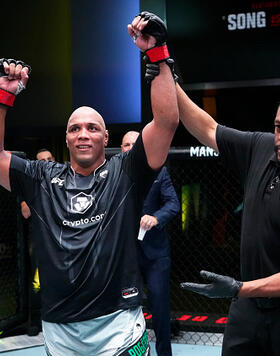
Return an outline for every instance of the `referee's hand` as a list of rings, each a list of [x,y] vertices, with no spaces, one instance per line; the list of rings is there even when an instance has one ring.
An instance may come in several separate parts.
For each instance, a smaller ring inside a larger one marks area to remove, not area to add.
[[[242,286],[242,282],[238,281],[231,277],[220,275],[207,271],[202,270],[200,273],[201,277],[210,282],[209,284],[192,283],[186,282],[180,284],[181,288],[194,292],[201,294],[210,298],[231,298],[236,297],[239,291]]]

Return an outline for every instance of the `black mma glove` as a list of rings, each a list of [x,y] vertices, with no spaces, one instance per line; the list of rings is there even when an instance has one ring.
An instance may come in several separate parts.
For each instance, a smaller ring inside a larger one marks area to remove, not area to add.
[[[145,21],[149,20],[147,24],[142,31],[143,35],[144,34],[152,35],[156,40],[156,46],[160,46],[166,42],[167,38],[167,30],[166,26],[162,20],[156,15],[152,13],[145,11],[144,11],[137,15],[138,16],[139,16],[145,20]]]
[[[155,46],[145,51],[144,60],[146,63],[146,69],[145,78],[147,82],[151,82],[159,73],[159,63],[164,61],[168,64],[170,68],[175,81],[177,81],[178,77],[174,71],[174,62],[169,56],[168,48],[166,44],[167,36],[167,29],[163,21],[159,17],[152,13],[144,11],[138,15],[146,21],[148,20],[147,24],[142,31],[142,34],[147,34],[154,37],[156,40]]]
[[[23,66],[21,67],[27,67],[28,69],[28,74],[32,73],[31,72],[31,67],[27,64],[20,60],[11,59],[1,58],[0,61],[0,77],[4,76],[8,76],[7,75],[4,70],[3,63],[3,62],[7,62],[9,64],[14,63],[16,66],[20,64]]]
[[[25,87],[21,81],[19,81],[17,91],[13,93],[4,89],[0,88],[0,104],[10,107],[12,107],[16,96],[17,95],[22,91]],[[9,59],[1,58],[0,61],[0,77],[8,77],[4,70],[3,62],[7,62],[9,64],[14,63],[17,67],[18,63],[22,65],[22,67],[27,67],[28,69],[28,73],[29,75],[31,71],[31,67],[20,60]]]
[[[231,298],[236,297],[243,284],[242,282],[238,281],[231,277],[220,275],[210,272],[201,270],[200,273],[201,277],[212,283],[206,284],[190,283],[188,282],[179,284],[184,289],[201,294],[210,298]]]

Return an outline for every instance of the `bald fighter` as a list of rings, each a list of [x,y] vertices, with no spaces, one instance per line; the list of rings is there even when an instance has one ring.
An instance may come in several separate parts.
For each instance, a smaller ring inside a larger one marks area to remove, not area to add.
[[[142,285],[137,262],[136,238],[141,215],[142,203],[158,171],[164,163],[178,122],[178,108],[174,80],[167,61],[169,57],[166,45],[166,29],[160,18],[146,12],[138,15],[127,28],[138,49],[150,56],[149,63],[159,63],[160,73],[151,83],[150,91],[153,114],[153,120],[145,126],[131,151],[127,154],[119,154],[107,161],[104,156],[109,137],[103,118],[96,110],[86,106],[79,108],[72,113],[67,124],[66,141],[71,161],[64,164],[48,161],[30,161],[18,158],[4,150],[4,125],[6,114],[20,88],[26,87],[28,79],[28,68],[24,63],[11,60],[2,60],[0,68],[1,73],[0,84],[0,184],[7,189],[22,196],[30,207],[41,283],[43,332],[47,354],[52,356],[97,355],[107,356],[120,355],[149,355],[149,348],[142,309]]]

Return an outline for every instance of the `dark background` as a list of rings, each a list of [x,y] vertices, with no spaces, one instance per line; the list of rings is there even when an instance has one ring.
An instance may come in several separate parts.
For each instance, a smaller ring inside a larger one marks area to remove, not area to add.
[[[228,32],[223,17],[231,13],[242,13],[257,11],[266,11],[268,15],[280,13],[279,2],[269,2],[276,4],[273,8],[254,9],[259,3],[248,1],[229,1],[222,3],[217,0],[209,2],[198,1],[160,0],[142,0],[139,4],[140,8],[156,12],[167,21],[169,33],[168,43],[172,57],[176,60],[176,67],[182,86],[196,103],[210,113],[220,123],[240,129],[272,131],[276,107],[279,97],[280,75],[279,71],[280,55],[279,40],[280,26]],[[39,148],[46,147],[52,150],[57,160],[62,161],[67,159],[67,150],[65,146],[65,126],[68,118],[74,108],[73,89],[72,91],[73,63],[72,32],[75,27],[75,38],[79,38],[79,23],[73,24],[73,9],[71,1],[57,2],[40,2],[29,0],[16,4],[12,9],[10,3],[2,3],[1,57],[18,58],[32,64],[32,74],[27,90],[17,98],[14,108],[9,110],[6,127],[6,149],[26,152],[29,158],[34,158],[36,152]],[[110,132],[110,147],[118,147],[124,132],[133,129],[139,130],[152,118],[148,95],[149,89],[142,81],[142,123],[132,124],[107,125]],[[172,145],[176,147],[188,146],[197,143],[180,124],[175,136]],[[82,32],[84,16],[79,16],[81,35],[85,44],[85,31]],[[122,62],[124,77],[126,74],[127,64]],[[88,2],[83,0],[80,4],[82,11]],[[111,57],[112,68],[119,59]],[[108,44],[104,41],[104,51],[108,51]],[[115,16],[122,16],[121,7]],[[99,67],[94,66],[93,71],[98,71]],[[75,12],[79,11],[79,7],[75,5]],[[123,101],[128,100],[124,92]],[[109,27],[104,18],[104,26]],[[77,55],[83,56],[84,51]],[[89,46],[95,46],[89,41]]]
[[[182,1],[176,0],[166,0],[166,14],[170,44],[173,50],[184,83],[190,83],[252,81],[275,78],[279,78],[280,73],[279,64],[280,49],[278,45],[280,30],[280,1],[270,2],[261,2],[244,0],[226,1],[222,2],[218,0],[207,1],[195,0]],[[228,19],[229,15],[239,18],[236,22],[241,29],[229,29],[230,23]],[[250,23],[250,18],[261,18],[254,23]],[[262,21],[265,13],[265,28]],[[249,21],[244,21],[247,17]]]

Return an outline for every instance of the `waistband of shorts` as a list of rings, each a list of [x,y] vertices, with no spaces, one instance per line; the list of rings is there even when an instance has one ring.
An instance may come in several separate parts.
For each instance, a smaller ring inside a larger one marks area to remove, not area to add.
[[[135,343],[131,345],[125,350],[120,354],[117,356],[146,356],[150,355],[149,350],[150,352],[150,346],[149,344],[147,331],[145,330],[141,337]]]
[[[258,308],[263,309],[275,309],[280,308],[280,298],[252,298],[256,304]]]

